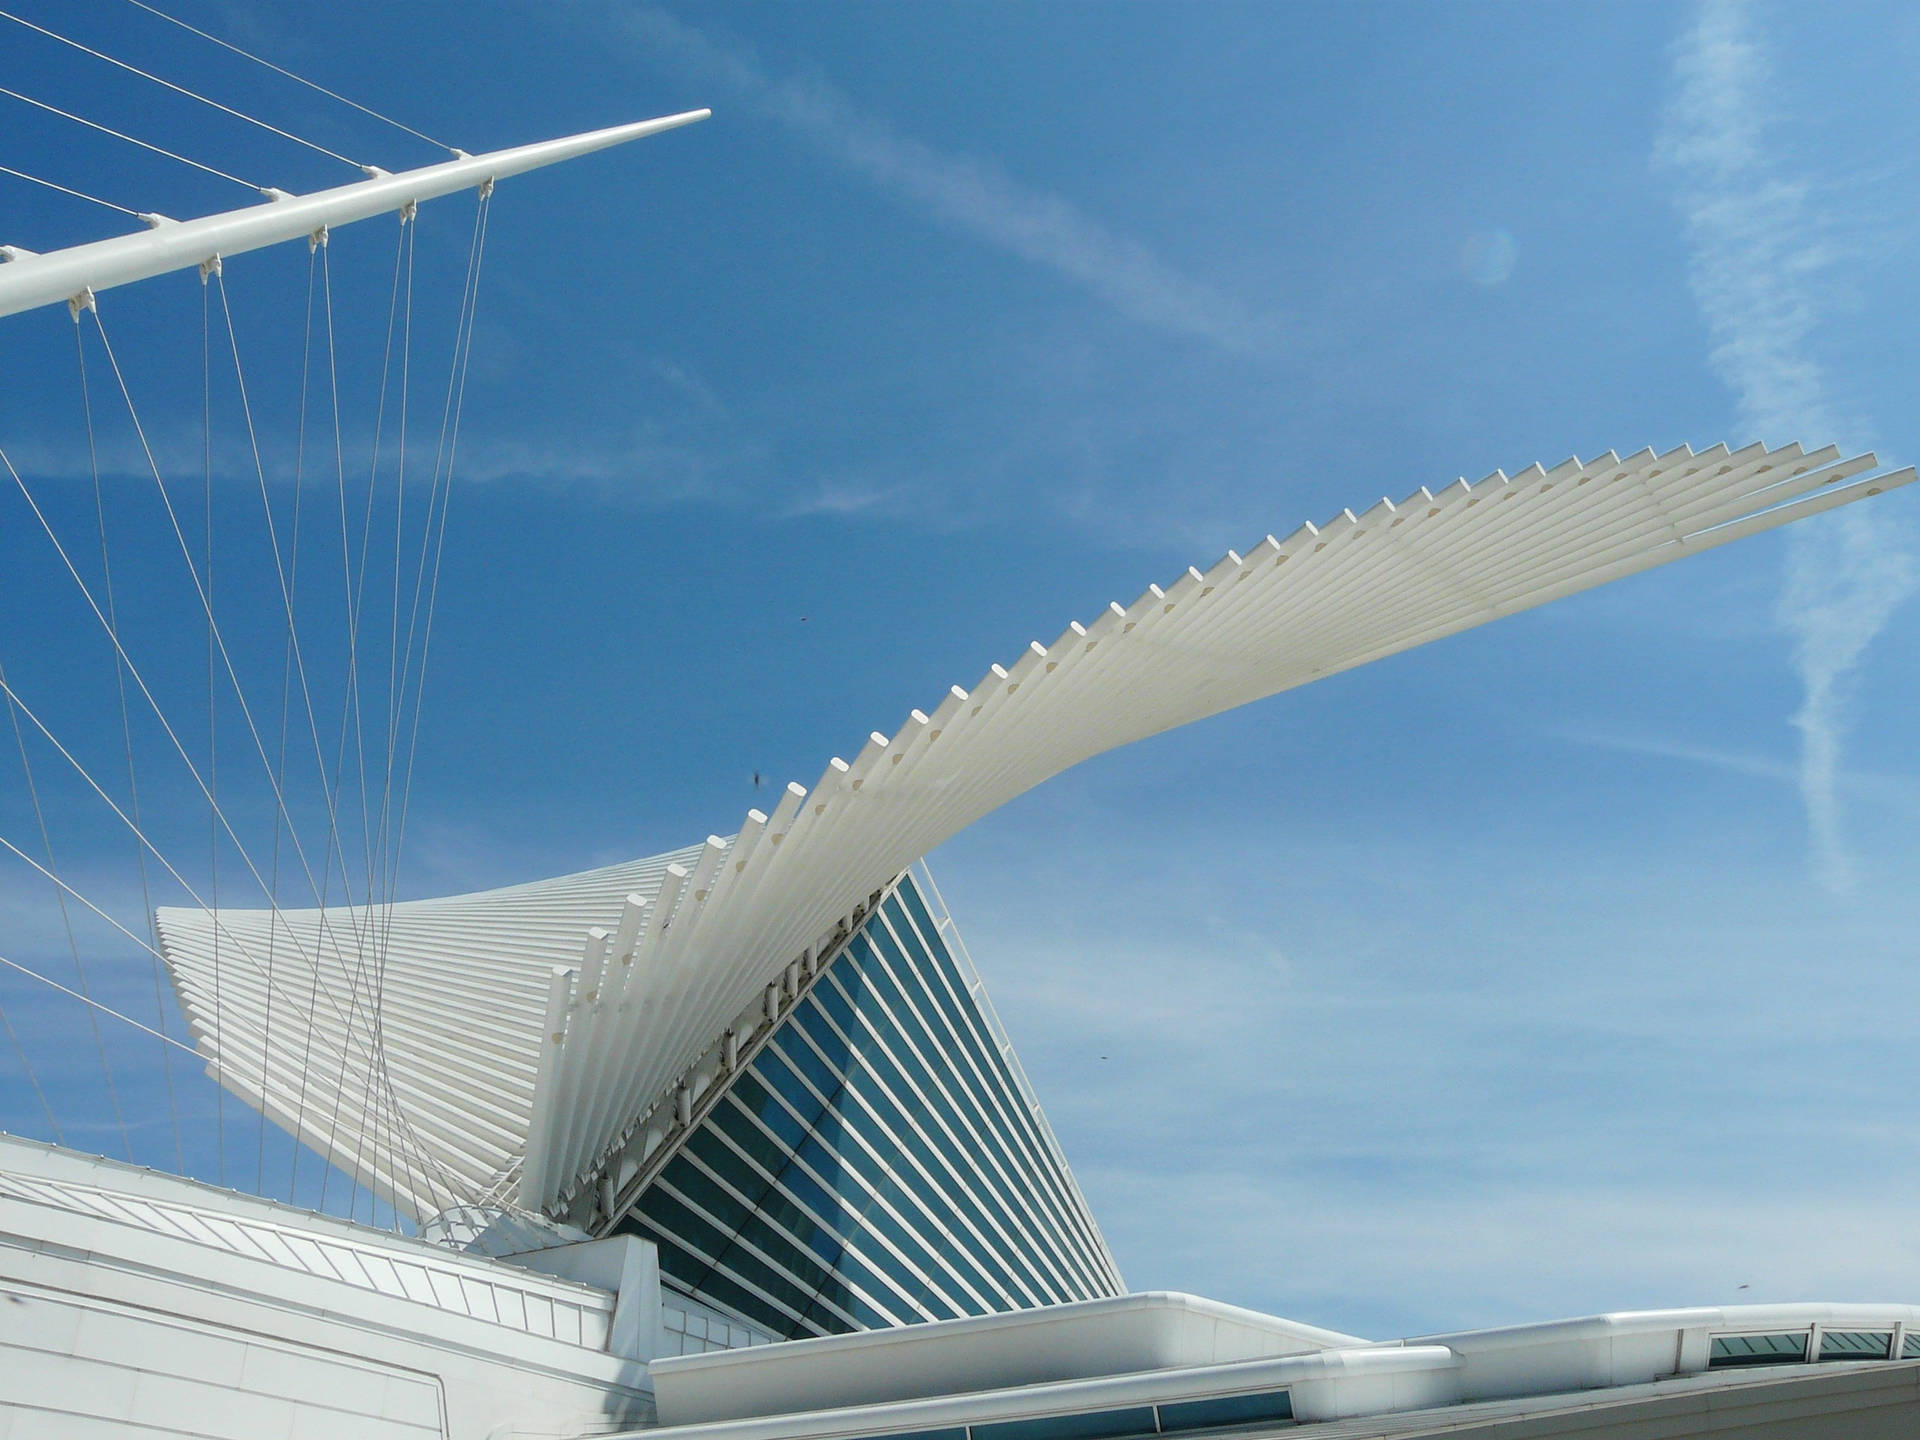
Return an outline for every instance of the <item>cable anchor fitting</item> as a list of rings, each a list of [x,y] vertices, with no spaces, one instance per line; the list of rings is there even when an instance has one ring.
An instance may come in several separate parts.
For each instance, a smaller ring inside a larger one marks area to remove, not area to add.
[[[82,312],[93,311],[97,314],[97,301],[92,288],[83,288],[80,292],[68,300],[68,308],[76,325]]]
[[[223,272],[222,259],[220,255],[216,254],[198,265],[198,273],[203,286],[213,277],[222,276]]]
[[[418,202],[414,200],[409,200],[399,210],[400,221],[403,226],[413,222],[417,217]]]
[[[308,236],[310,253],[327,245],[329,236],[329,226],[322,225]]]

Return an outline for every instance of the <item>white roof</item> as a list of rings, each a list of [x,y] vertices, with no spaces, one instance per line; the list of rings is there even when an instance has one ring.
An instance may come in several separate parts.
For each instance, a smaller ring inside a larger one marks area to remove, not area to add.
[[[751,810],[738,836],[654,860],[477,895],[394,906],[381,917],[384,963],[360,962],[382,948],[344,939],[372,922],[362,911],[285,912],[276,928],[264,913],[162,911],[162,943],[204,1052],[225,1068],[226,1083],[285,1126],[300,1110],[302,1136],[416,1215],[483,1194],[546,1206],[603,1155],[795,958],[940,841],[1054,774],[1103,751],[1641,570],[1913,481],[1912,469],[1872,476],[1874,457],[1757,446],[1602,457],[1414,493],[1226,556],[1023,652],[845,759],[833,759],[812,792],[791,784],[770,816]],[[311,1064],[299,1050],[317,950],[323,991]],[[378,1008],[385,1072],[367,1101],[373,1009]],[[280,955],[271,987],[264,976],[270,934]],[[214,939],[222,946],[216,1016]]]
[[[777,1345],[656,1359],[652,1371],[661,1425],[674,1426],[819,1412],[1176,1369],[1190,1369],[1368,1346],[1362,1338],[1183,1293],[1154,1291],[985,1315],[788,1341]]]
[[[1908,1336],[1920,1332],[1920,1306],[1804,1303],[1616,1312],[1541,1323],[1377,1342],[1325,1332],[1178,1294],[1154,1293],[693,1356],[657,1358],[651,1367],[660,1426],[644,1433],[662,1440],[901,1440],[972,1427],[977,1434],[1275,1434],[1276,1418],[1194,1416],[1194,1403],[1269,1398],[1284,1390],[1292,1421],[1326,1425],[1338,1435],[1777,1434],[1765,1422],[1811,1418],[1806,1434],[1839,1433],[1850,1405],[1823,1388],[1840,1373],[1882,1378],[1885,1389],[1866,1404],[1920,1405],[1913,1363],[1901,1364]],[[1762,1336],[1777,1338],[1794,1361],[1749,1368],[1715,1366],[1715,1344]],[[1799,1379],[1789,1396],[1729,1396],[1726,1391]],[[1582,1407],[1562,1427],[1542,1419],[1567,1406]],[[1700,1422],[1714,1413],[1729,1421],[1724,1427]],[[1372,1423],[1330,1428],[1361,1416]]]

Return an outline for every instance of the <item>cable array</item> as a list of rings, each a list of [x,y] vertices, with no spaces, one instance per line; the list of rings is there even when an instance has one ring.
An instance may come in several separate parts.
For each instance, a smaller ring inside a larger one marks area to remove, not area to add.
[[[223,1184],[245,1175],[242,1152],[229,1153],[227,1091],[259,1103],[251,1184],[270,1189],[268,1119],[291,1136],[286,1193],[298,1199],[347,1178],[346,1214],[400,1222],[481,1198],[499,1178],[449,1160],[411,1068],[410,979],[390,966],[442,578],[494,178],[704,117],[693,112],[434,167],[400,212],[363,471],[343,400],[343,346],[328,231],[310,232],[290,498],[283,498],[223,257],[192,250],[219,231],[241,253],[296,238],[308,205],[333,223],[368,218],[393,199],[387,175],[279,210],[263,207],[179,226],[143,213],[166,254],[126,266],[130,236],[77,259],[7,251],[29,264],[9,286],[8,313],[68,302],[92,493],[79,536],[64,499],[0,448],[0,468],[55,580],[77,603],[77,631],[58,645],[98,645],[112,667],[112,701],[87,708],[43,674],[0,673],[36,844],[0,835],[0,854],[50,888],[75,984],[32,955],[0,956],[0,967],[82,1006],[124,1150],[134,1158],[138,1117],[126,1111],[104,1018],[158,1046],[177,1170],[211,1167]],[[157,440],[94,292],[156,274],[161,260],[200,271],[197,465],[184,465]],[[418,200],[479,183],[449,351],[429,354],[418,283]],[[94,828],[133,848],[140,914],[129,919],[74,868],[47,794],[93,806]],[[348,155],[3,8],[0,19],[144,82],[344,164]],[[293,199],[213,163],[20,90],[0,85],[0,96],[72,125],[279,200]],[[211,1161],[189,1154],[187,1117],[195,1092],[174,1082],[174,1051],[196,1054],[214,1081]],[[338,544],[309,512],[310,420],[330,421]],[[134,7],[423,141],[432,137],[143,2]],[[94,987],[101,955],[137,954],[152,984],[152,1019]],[[57,1104],[13,1015],[0,1006],[0,1023],[57,1140]],[[237,526],[228,472],[244,475],[259,500],[258,525]],[[193,914],[193,953],[174,956],[161,915]],[[133,209],[22,170],[7,175],[131,215]],[[130,442],[107,464],[102,424],[121,426]],[[170,970],[189,1032],[179,1039],[162,969]],[[111,420],[95,400],[94,370],[112,379]],[[303,1190],[301,1148],[328,1162]],[[138,567],[138,607],[121,579],[130,548]],[[264,626],[277,664],[254,663]],[[428,459],[428,394],[441,412]],[[159,620],[163,591],[185,614]],[[198,649],[192,666],[180,664],[181,635]],[[265,575],[265,603],[241,584]],[[63,707],[83,714],[75,734]]]
[[[334,150],[125,61],[5,10],[0,10],[0,17],[132,75],[333,160],[359,168],[358,163]]]
[[[0,9],[1,19],[97,61],[312,152],[371,174],[377,172],[332,148],[8,10]],[[141,0],[128,0],[129,4],[165,22],[365,116],[459,156],[464,152],[388,115],[206,31]],[[169,160],[260,193],[275,194],[273,188],[252,183],[218,166],[9,87],[0,86],[0,94],[33,108]],[[0,164],[0,173],[140,219],[142,212],[71,186]]]
[[[134,6],[217,46],[263,67],[272,72],[428,143],[456,154],[460,153],[456,148],[382,112],[373,109],[340,93],[192,25],[142,0],[127,0]]]
[[[100,1020],[115,1021],[156,1042],[166,1071],[176,1166],[187,1168],[170,1060],[175,1049],[200,1054],[216,1077],[213,1164],[223,1180],[235,1180],[223,1095],[269,1073],[302,1079],[286,1108],[263,1106],[250,1182],[268,1190],[266,1117],[330,1160],[317,1178],[321,1204],[342,1171],[355,1181],[341,1203],[358,1219],[409,1218],[473,1197],[418,1137],[386,1064],[384,948],[398,885],[491,199],[487,185],[476,206],[439,400],[438,435],[430,453],[408,431],[422,374],[414,263],[419,225],[411,205],[399,218],[368,465],[357,481],[348,460],[329,237],[315,236],[296,328],[302,351],[291,499],[277,499],[234,296],[222,264],[202,268],[197,515],[180,504],[99,307],[75,305],[76,374],[87,438],[97,568],[91,576],[27,474],[0,448],[0,468],[113,663],[112,741],[123,776],[117,782],[55,729],[59,721],[0,669],[26,796],[39,826],[39,855],[0,833],[0,852],[52,887],[78,984],[66,984],[21,957],[0,957],[5,967],[83,1005],[129,1157],[135,1149]],[[123,921],[62,874],[32,750],[45,749],[133,840],[141,896],[138,922]],[[116,559],[128,544],[143,544],[149,565],[170,550],[190,619],[202,633],[201,695],[188,713],[173,677],[139,660],[116,596]],[[152,900],[156,879],[189,902],[207,924],[212,1005],[187,1044],[171,1035]],[[141,464],[160,551],[134,535],[130,509],[106,504],[90,358],[103,360]],[[97,943],[80,937],[68,905],[152,965],[155,1013],[145,1021],[92,994],[89,970]],[[202,802],[201,859],[190,867],[142,815],[141,791],[157,772],[153,742]],[[330,429],[339,536],[328,603],[323,527],[302,525],[312,414]],[[230,458],[245,472],[259,508],[252,527],[269,568],[269,610],[220,579],[257,566],[223,536],[236,522],[224,476]],[[249,678],[236,622],[250,635],[263,615],[278,617],[272,700]],[[262,944],[228,926],[229,857],[239,862],[231,882],[252,891],[276,919]],[[307,630],[330,610],[345,637],[322,649],[340,658],[331,706],[316,682]],[[238,997],[259,997],[275,1020],[233,1058],[232,1016]],[[58,1139],[56,1111],[11,1016],[0,1010],[13,1049]],[[286,919],[289,888],[314,908],[311,939],[300,938]],[[233,409],[245,449],[229,451],[215,411]],[[286,1194],[300,1194],[298,1144],[289,1153]],[[408,462],[415,449],[433,465],[416,476]],[[308,1104],[307,1077],[327,1103]],[[295,796],[317,789],[317,807]]]
[[[220,169],[71,112],[4,86],[0,86],[0,94],[37,109],[174,161],[256,192],[263,188]]]

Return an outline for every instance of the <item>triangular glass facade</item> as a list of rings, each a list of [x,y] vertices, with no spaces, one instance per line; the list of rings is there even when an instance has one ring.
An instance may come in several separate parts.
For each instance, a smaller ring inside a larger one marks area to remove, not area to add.
[[[656,1241],[667,1283],[779,1336],[797,1338],[1115,1295],[1124,1291],[1114,1263],[929,882],[902,878],[828,963],[640,1195],[619,1227]]]

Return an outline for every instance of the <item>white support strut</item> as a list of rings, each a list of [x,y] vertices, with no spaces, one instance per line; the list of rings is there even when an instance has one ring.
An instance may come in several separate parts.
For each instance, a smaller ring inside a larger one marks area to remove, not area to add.
[[[0,317],[73,300],[77,297],[180,270],[202,267],[216,259],[312,236],[317,232],[383,214],[705,119],[712,112],[702,109],[448,161],[396,174],[377,173],[366,180],[303,196],[278,194],[263,203],[184,222],[150,215],[148,230],[42,254],[15,250],[13,259],[0,267]]]

